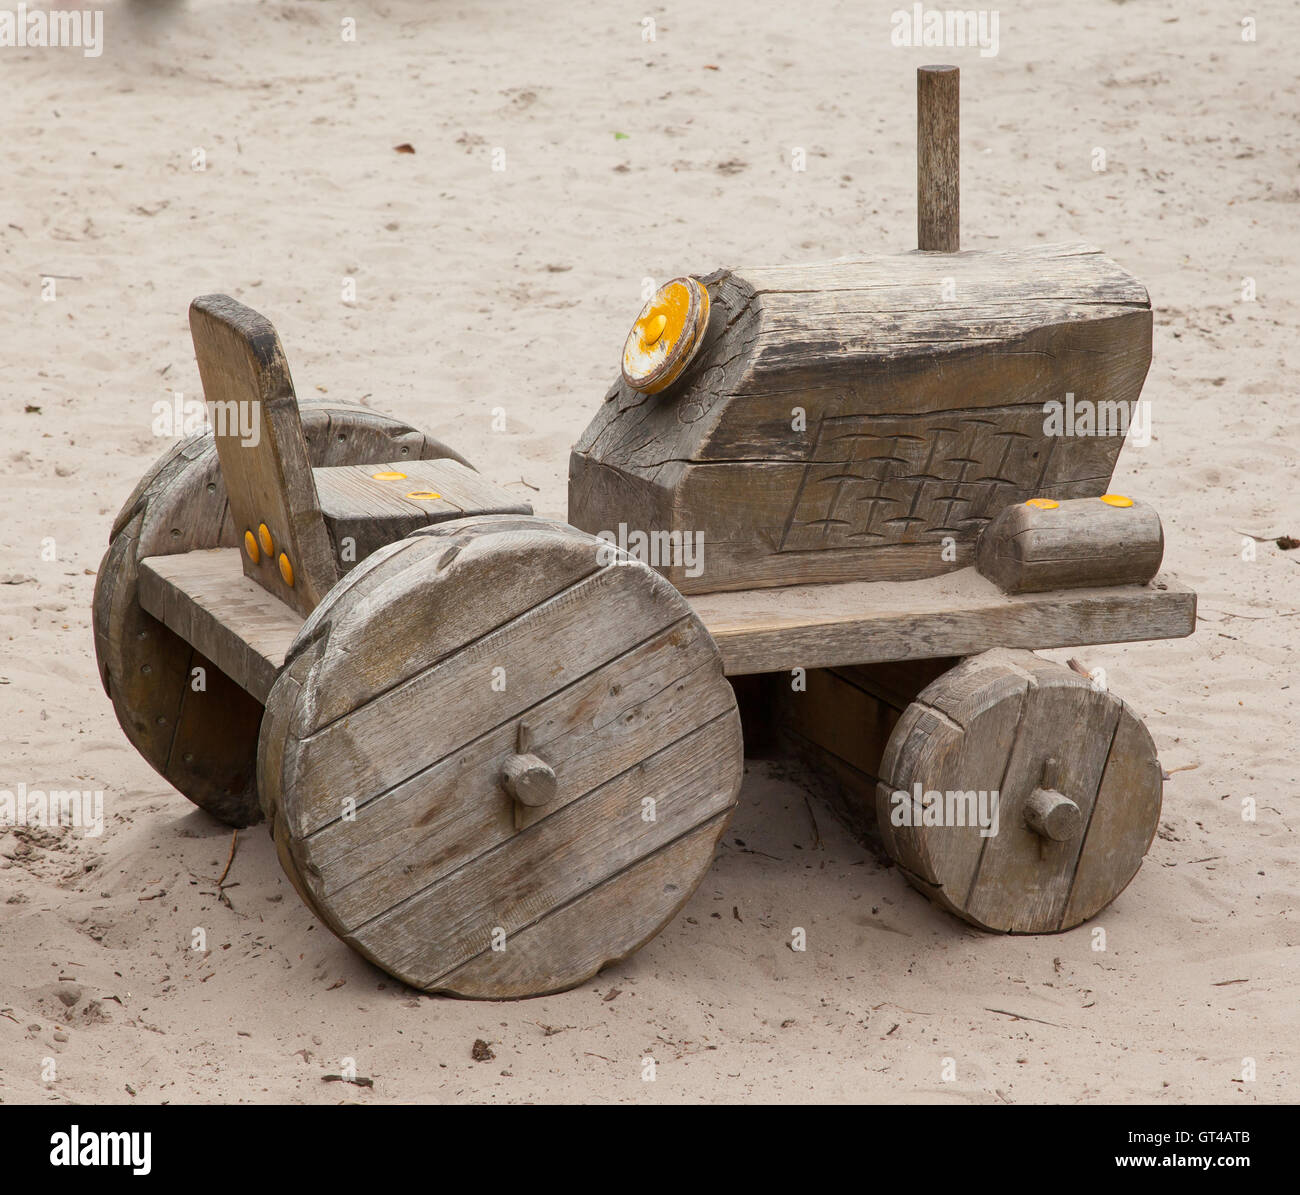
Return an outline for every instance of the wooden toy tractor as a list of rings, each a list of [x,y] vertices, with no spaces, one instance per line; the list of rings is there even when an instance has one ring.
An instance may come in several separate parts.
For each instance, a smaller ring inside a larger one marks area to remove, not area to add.
[[[569,524],[540,518],[438,441],[362,407],[297,402],[279,340],[267,320],[223,295],[195,300],[190,323],[213,430],[176,445],[141,482],[116,521],[94,597],[95,642],[104,683],[126,734],[155,769],[198,805],[235,826],[268,819],[282,864],[308,906],[338,935],[390,974],[421,989],[497,999],[563,990],[637,949],[677,914],[705,873],[737,800],[743,769],[741,726],[807,760],[854,825],[875,831],[910,883],[972,924],[999,932],[1054,932],[1075,926],[1111,902],[1137,871],[1158,823],[1162,772],[1143,722],[1102,684],[1033,654],[1031,649],[1183,636],[1195,628],[1195,595],[1157,572],[1164,544],[1150,507],[1106,492],[1123,438],[1052,425],[1052,403],[1132,417],[1151,356],[1151,310],[1145,289],[1109,259],[1080,244],[964,254],[957,246],[957,71],[923,67],[918,80],[920,252],[674,279],[646,303],[625,344],[622,374],[572,453]]]

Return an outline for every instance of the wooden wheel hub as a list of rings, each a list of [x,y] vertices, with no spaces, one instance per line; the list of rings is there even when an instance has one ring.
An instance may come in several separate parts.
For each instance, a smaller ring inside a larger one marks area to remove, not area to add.
[[[1061,772],[1057,759],[1051,758],[1044,763],[1041,785],[1035,788],[1025,801],[1024,816],[1027,826],[1042,837],[1054,842],[1066,842],[1078,836],[1083,826],[1083,816],[1078,804],[1054,787]]]
[[[1119,894],[1136,873],[1157,827],[1161,801],[1161,771],[1149,733],[1128,706],[1081,675],[1028,653],[1001,650],[968,659],[927,686],[906,710],[891,735],[880,766],[877,813],[885,845],[916,886],[964,919],[989,930],[1032,933],[1066,930],[1091,917]]]
[[[625,342],[622,363],[622,378],[632,388],[643,393],[654,394],[667,388],[683,373],[700,348],[709,319],[710,301],[707,289],[694,277],[680,277],[672,280],[659,289],[643,307]]]

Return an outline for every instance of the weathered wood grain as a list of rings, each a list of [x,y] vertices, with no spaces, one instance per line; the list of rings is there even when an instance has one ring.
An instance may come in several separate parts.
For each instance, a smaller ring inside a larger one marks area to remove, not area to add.
[[[1066,398],[1111,403],[1125,430],[1150,362],[1151,312],[1145,289],[1118,266],[1087,246],[1068,245],[983,253],[916,254],[714,274],[705,280],[715,301],[703,347],[687,374],[661,395],[648,397],[617,383],[576,445],[570,463],[569,521],[592,532],[628,527],[703,535],[704,569],[698,576],[672,561],[656,565],[686,593],[808,582],[931,576],[964,566],[980,530],[1008,504],[1041,495],[1062,500],[1105,492],[1123,436],[1049,436],[1045,404]]]
[[[239,826],[260,817],[255,789],[256,727],[262,711],[258,700],[209,668],[205,704],[192,687],[192,668],[211,662],[195,658],[191,645],[143,609],[138,601],[138,564],[143,558],[238,545],[211,432],[201,432],[170,447],[142,478],[114,521],[110,545],[98,572],[92,611],[95,648],[102,680],[124,732],[146,761],[188,798],[222,820]],[[401,422],[337,400],[309,400],[300,406],[310,460],[315,465],[414,459],[452,454],[447,446]],[[188,728],[204,705],[211,707],[211,725],[229,730],[197,741]]]
[[[675,840],[734,808],[735,793],[712,783],[713,770],[719,762],[735,767],[740,761],[727,758],[739,740],[726,714],[712,734],[704,728],[663,750],[664,761],[649,756],[633,773],[626,772],[519,835],[503,843],[357,929],[356,944],[416,987],[436,989],[447,974],[490,948],[494,929],[506,931],[505,954],[511,949],[510,936]],[[661,811],[653,822],[642,822],[642,797],[652,792]],[[638,924],[645,916],[644,908],[636,908],[632,916]]]
[[[1139,718],[1122,702],[1123,708],[1087,827],[1062,923],[1070,926],[1091,918],[1119,895],[1136,874],[1158,828],[1162,799],[1162,772],[1150,734]]]
[[[917,134],[918,248],[923,251],[956,252],[960,246],[960,173],[960,75],[957,67],[946,65],[920,66],[917,70]]]
[[[978,827],[922,826],[926,792],[966,791],[1003,793],[1008,757],[1019,724],[1029,678],[1023,671],[1005,666],[1006,653],[996,652],[964,662],[925,688],[914,705],[924,716],[911,720],[907,710],[885,752],[876,802],[877,815],[888,850],[905,870],[953,895],[948,899],[960,910],[974,883],[990,838],[981,837]],[[914,825],[898,824],[904,814]]]
[[[304,625],[268,701],[261,738],[262,784],[287,865],[329,927],[390,973],[419,986],[479,996],[534,993],[579,982],[606,960],[624,956],[656,931],[699,881],[738,792],[742,763],[738,715],[713,642],[672,586],[635,562],[597,568],[599,540],[531,517],[501,517],[432,526],[397,550],[378,553],[347,577]],[[522,745],[555,773],[555,796],[518,823],[515,800],[503,785],[503,767]],[[566,911],[612,885],[641,870],[660,884],[597,925],[573,924]],[[683,859],[693,869],[666,876],[652,860]],[[539,570],[518,569],[519,550],[534,550]],[[379,633],[393,622],[408,630],[396,641]],[[673,845],[687,839],[700,845],[682,856]],[[348,695],[336,705],[340,675]],[[539,955],[526,944],[549,943]]]
[[[264,542],[256,557],[246,551],[242,558],[245,575],[305,616],[337,581],[338,572],[318,502],[297,403],[284,352],[272,325],[265,317],[225,295],[206,295],[192,301],[189,324],[236,532],[257,538],[262,527],[270,530],[270,548]]]
[[[1159,788],[1149,780],[1160,773],[1148,735],[1127,705],[1074,672],[1028,653],[998,650],[969,659],[925,688],[899,720],[881,761],[876,805],[883,841],[909,880],[933,900],[981,928],[1012,933],[1056,932],[1074,927],[1114,899],[1136,872],[1159,810]],[[1079,809],[1074,833],[1053,836],[1036,829],[1032,800],[1050,787]],[[996,824],[971,825],[969,800],[985,793],[984,814],[991,814],[996,793]],[[1091,822],[1099,826],[1082,885],[1076,883]]]
[[[362,717],[363,724],[430,682],[421,678],[464,644],[477,644],[481,656],[523,642],[524,660],[546,660],[547,644],[527,641],[527,625],[487,642],[487,636],[551,600],[557,600],[579,622],[584,614],[565,593],[586,577],[598,583],[592,594],[619,593],[626,569],[596,577],[600,559],[591,540],[563,524],[504,517],[496,520],[438,525],[405,542],[410,546],[359,579],[364,588],[339,590],[321,621],[308,620],[300,634],[304,642],[323,634],[332,645],[329,686],[312,686],[302,708],[299,732],[305,739],[333,725],[332,737],[338,741],[355,725],[342,720],[376,700],[384,704]],[[442,696],[448,711],[509,702],[516,660],[504,652],[485,662],[470,703],[463,694]],[[411,590],[425,586],[429,600],[412,602]],[[396,694],[398,684],[410,678],[411,693]],[[564,661],[551,662],[558,672],[567,669]]]
[[[1186,636],[1195,629],[1196,595],[1169,576],[1157,577],[1151,586],[1058,591],[1040,594],[1006,595],[971,568],[955,574],[922,582],[855,582],[692,596],[691,604],[717,642],[729,675],[971,654],[999,646],[1041,648]]]
[[[302,625],[302,616],[244,575],[239,549],[210,549],[173,556],[145,558],[139,565],[139,600],[142,608],[180,637],[200,650],[229,678],[259,702],[264,702]]]
[[[976,563],[978,570],[1008,594],[1088,586],[1145,584],[1156,575],[1163,557],[1163,531],[1157,511],[1147,503],[1134,501],[1131,506],[1116,506],[1094,498],[1069,500],[1047,509],[1021,502],[1008,507],[983,529],[977,544]]]
[[[260,706],[192,647],[145,611],[139,600],[139,566],[144,557],[212,544],[231,534],[225,497],[210,439],[199,436],[176,445],[143,480],[115,525],[115,534],[99,571],[92,611],[95,644],[101,676],[119,722],[130,741],[155,770],[195,803],[229,824],[242,825],[256,819],[255,748]],[[195,668],[204,669],[201,690],[195,690]],[[211,730],[201,727],[203,718],[211,721]]]
[[[320,505],[340,572],[348,571],[380,547],[403,538],[425,525],[463,517],[497,514],[532,514],[532,506],[518,495],[491,482],[463,464],[455,460],[397,461],[376,465],[337,466],[312,470]],[[435,497],[409,498],[409,494],[439,495]]]
[[[760,674],[763,701],[768,706],[775,745],[781,752],[798,760],[812,775],[822,795],[849,829],[873,850],[881,845],[881,832],[876,825],[876,792],[882,756],[898,721],[911,702],[924,687],[959,661],[947,658],[808,670],[803,678],[804,689],[795,688],[789,673]]]
[[[402,654],[388,661],[371,654],[364,640],[336,649],[363,660],[372,672],[387,666],[390,687],[303,740],[301,766],[315,776],[330,776],[330,784],[301,795],[288,811],[292,830],[305,836],[339,815],[339,795],[354,795],[359,805],[392,787],[491,726],[519,716],[560,687],[578,680],[600,664],[652,637],[682,617],[680,601],[667,585],[647,592],[644,602],[635,599],[644,590],[646,569],[611,567],[524,612],[497,610],[509,616],[497,628],[425,670],[408,674]],[[408,722],[409,710],[424,707],[434,715],[420,735],[412,736]],[[455,590],[445,586],[447,601]]]
[[[336,819],[305,839],[299,854],[346,929],[354,927],[472,860],[474,855],[561,811],[565,806],[656,752],[662,745],[729,711],[729,695],[719,686],[700,684],[707,676],[709,645],[686,625],[671,628],[648,645],[615,659],[582,681],[534,707],[527,716],[545,729],[546,741],[537,748],[557,773],[557,796],[521,825],[513,816],[512,803],[500,790],[499,766],[508,751],[513,725],[500,726],[448,754],[371,801],[358,800],[355,820]]]
[[[699,881],[683,886],[681,877],[701,875],[709,868],[717,843],[730,819],[730,812],[721,814],[583,894],[575,900],[513,935],[503,953],[486,952],[438,981],[437,990],[474,998],[509,999],[560,992],[588,980],[604,967],[628,957],[666,927],[689,900]]]
[[[1085,821],[1091,814],[1121,709],[1118,700],[1062,665],[1029,657],[1032,680],[1010,752],[1000,790],[1000,825],[998,834],[984,841],[978,872],[965,895],[945,884],[944,890],[963,902],[966,918],[992,929],[1016,932],[1051,932],[1066,928],[1063,918],[1082,842],[1078,836],[1067,841],[1046,840],[1026,822],[1024,804],[1042,782],[1045,762],[1054,758],[1059,761],[1057,785],[1079,808]],[[937,844],[960,837],[960,830],[946,833],[941,829],[927,834],[927,855],[937,874],[947,874]],[[965,774],[956,769],[939,788],[958,787]],[[983,732],[973,728],[970,733],[979,738]],[[1010,735],[1001,739],[1004,752]]]
[[[717,642],[729,676],[858,663],[931,659],[1003,646],[1042,648],[1188,635],[1195,628],[1195,596],[1170,578],[1161,581],[1167,588],[1037,594],[1013,600],[979,579],[971,586],[960,575],[937,582],[851,584],[695,597],[691,603]],[[197,619],[196,642],[242,687],[263,702],[296,637],[312,638],[317,632],[284,605],[241,581],[235,552],[148,560],[150,593],[143,607],[166,625],[186,636]],[[539,595],[597,569],[585,549],[565,568],[547,543],[531,542],[528,528],[506,526],[521,565],[507,584],[468,568],[461,588],[467,600],[428,628],[413,628],[391,618],[372,631],[394,652],[408,636],[414,657],[433,662],[455,634],[474,635],[491,613],[482,600],[502,584],[535,586]],[[313,727],[344,716],[357,693],[350,664],[342,663],[336,688],[320,697],[321,707],[311,713]],[[417,537],[400,548],[432,572],[448,548],[442,541]],[[177,590],[170,606],[163,591]],[[548,578],[541,566],[554,566]]]

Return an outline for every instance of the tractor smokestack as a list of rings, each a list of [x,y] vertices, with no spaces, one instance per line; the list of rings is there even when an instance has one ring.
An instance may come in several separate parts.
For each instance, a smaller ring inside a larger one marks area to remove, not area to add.
[[[917,71],[917,134],[918,248],[923,251],[958,252],[960,244],[959,123],[959,69],[950,65],[920,66]]]

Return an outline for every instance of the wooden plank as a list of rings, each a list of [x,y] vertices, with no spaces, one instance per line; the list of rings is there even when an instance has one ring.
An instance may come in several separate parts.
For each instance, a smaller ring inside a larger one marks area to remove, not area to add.
[[[730,820],[729,810],[583,894],[571,903],[515,933],[504,952],[486,951],[454,972],[438,978],[436,990],[449,990],[461,995],[504,999],[539,995],[572,987],[591,977],[604,966],[621,960],[661,931],[685,905],[711,862],[718,840]],[[643,936],[639,924],[647,923],[651,930]],[[682,884],[682,876],[696,877],[689,885]],[[635,936],[636,946],[626,945]]]
[[[184,687],[164,776],[182,794],[197,791],[210,795],[210,812],[243,825],[254,818],[247,802],[255,792],[256,754],[249,748],[257,742],[262,710],[222,669],[195,649],[191,651],[188,673],[189,681]],[[201,669],[201,688],[195,675]]]
[[[295,394],[282,346],[269,320],[225,295],[207,295],[194,300],[190,309],[190,323],[199,370],[237,533],[257,537],[262,526],[269,531],[270,551],[263,543],[255,558],[245,551],[241,561],[245,575],[305,616],[335,583],[338,573],[317,498]]]
[[[628,601],[646,584],[640,567],[609,567],[552,597],[463,647],[447,659],[403,679],[400,673],[390,676],[391,687],[303,740],[299,765],[311,774],[331,776],[331,783],[301,794],[288,814],[293,834],[304,837],[339,816],[341,796],[353,797],[359,807],[486,730],[524,713],[543,699],[655,634],[682,617],[676,593],[667,586],[653,590],[645,602]],[[438,711],[418,737],[410,735],[410,708]],[[493,684],[494,669],[505,669],[501,684]],[[557,642],[564,642],[565,652],[557,655]]]
[[[1113,496],[1110,502],[1097,498],[1084,498],[1047,505],[1028,502],[1011,505],[986,526],[977,543],[976,565],[980,572],[1009,594],[1074,587],[1145,584],[1157,573],[1163,556],[1163,531],[1158,514],[1150,504]]]
[[[643,761],[635,771],[621,774],[516,837],[509,838],[355,930],[355,942],[364,950],[382,947],[387,967],[423,987],[437,987],[440,978],[489,948],[495,928],[506,931],[505,952],[513,948],[513,934],[734,806],[734,793],[710,784],[719,755],[739,743],[725,715],[711,734],[707,725]],[[651,824],[642,820],[642,793],[655,791],[660,813]]]
[[[994,647],[1044,648],[1182,637],[1195,630],[1196,596],[1170,576],[1158,576],[1151,585],[1007,595],[971,568],[939,578],[904,582],[855,582],[692,596],[691,604],[719,645],[728,675],[978,653]]]
[[[1124,706],[1127,716],[1121,715],[1085,835],[1062,923],[1072,925],[1093,916],[1123,891],[1137,872],[1158,828],[1162,790],[1161,768],[1149,733],[1143,723]]]
[[[170,556],[146,558],[139,563],[139,601],[142,608],[199,650],[238,685],[264,704],[286,655],[303,622],[303,617],[244,575],[239,549],[213,549]]]
[[[793,691],[788,682],[779,686],[781,726],[798,734],[811,743],[840,757],[859,771],[878,777],[881,758],[901,711],[879,701],[832,669],[811,669],[806,676],[806,691]]]
[[[501,763],[510,753],[515,722],[488,731],[357,810],[354,821],[333,821],[304,840],[300,854],[320,895],[328,898],[342,926],[353,928],[516,835],[513,803],[500,786]],[[698,687],[698,697],[684,702],[674,687],[710,662],[712,648],[702,634],[699,642],[680,642],[689,629],[676,625],[651,641],[612,661],[576,684],[526,712],[525,719],[538,738],[533,747],[557,773],[558,796],[527,825],[557,816],[566,806],[689,731],[729,712],[732,698],[721,686]]]
[[[420,527],[461,517],[500,514],[532,515],[531,505],[519,496],[489,481],[459,461],[446,459],[425,461],[396,461],[380,465],[330,467],[313,470],[321,508],[341,571],[346,572],[377,549],[408,536]]]
[[[1158,577],[1152,586],[1007,596],[972,570],[925,582],[855,583],[696,596],[690,602],[721,649],[728,676],[976,653],[998,646],[1032,649],[1178,637],[1195,629],[1195,595],[1169,576]],[[205,653],[262,702],[303,619],[241,583],[237,552],[220,550],[146,559],[140,567],[148,593],[141,605],[179,634],[189,635],[199,606]],[[466,602],[448,613],[447,633],[483,633],[491,621],[477,597],[467,593]],[[313,716],[314,726],[343,716],[353,704],[344,687],[324,696],[326,703]],[[395,649],[411,628],[391,623],[373,632],[392,635]],[[522,565],[555,558],[545,549],[521,556],[521,578],[529,575]],[[412,645],[429,664],[444,650],[418,641]],[[181,598],[169,606],[165,589],[177,588]],[[429,555],[442,542],[413,546]]]

